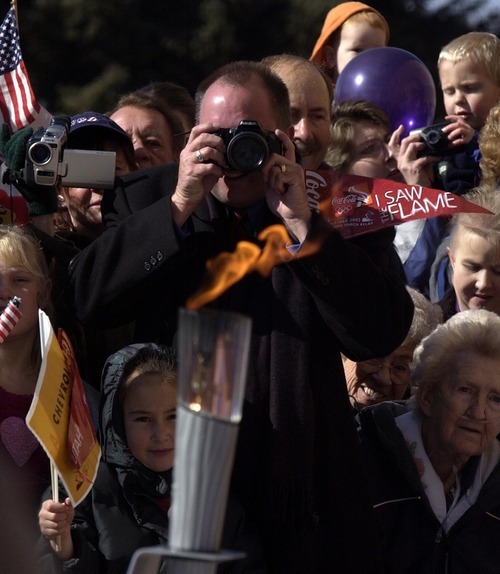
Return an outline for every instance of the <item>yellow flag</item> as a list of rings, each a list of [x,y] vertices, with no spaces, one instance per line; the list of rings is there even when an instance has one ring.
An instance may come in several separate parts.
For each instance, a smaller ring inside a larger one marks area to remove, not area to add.
[[[55,467],[74,506],[81,502],[90,490],[97,473],[101,452],[100,445],[96,439],[72,348],[68,338],[62,332],[61,345],[57,340],[48,317],[44,312],[39,310],[39,321],[42,355],[42,363],[32,403],[25,422],[37,438]]]

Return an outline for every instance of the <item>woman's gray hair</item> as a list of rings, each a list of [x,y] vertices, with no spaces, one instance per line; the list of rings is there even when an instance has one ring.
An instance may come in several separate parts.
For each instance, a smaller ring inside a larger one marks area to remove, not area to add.
[[[416,400],[417,409],[423,390],[427,391],[437,386],[449,377],[451,373],[455,373],[459,363],[458,359],[462,353],[470,352],[482,357],[500,360],[500,317],[495,313],[484,310],[466,310],[453,315],[446,323],[440,325],[422,341],[415,351],[410,381],[412,392]]]

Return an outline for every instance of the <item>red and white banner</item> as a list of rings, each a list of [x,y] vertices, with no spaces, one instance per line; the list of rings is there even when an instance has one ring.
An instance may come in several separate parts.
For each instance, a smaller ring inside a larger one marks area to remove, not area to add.
[[[332,170],[305,170],[305,177],[308,202],[311,208],[321,213],[325,219],[346,237],[352,237],[409,221],[437,216],[449,216],[459,212],[491,213],[489,211],[454,194],[440,190],[382,179],[375,179],[359,176],[341,174]]]

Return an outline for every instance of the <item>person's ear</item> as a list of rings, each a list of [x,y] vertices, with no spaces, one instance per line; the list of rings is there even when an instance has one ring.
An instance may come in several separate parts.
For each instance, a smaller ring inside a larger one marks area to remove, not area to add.
[[[424,386],[419,394],[417,398],[420,409],[424,415],[428,417],[432,416],[432,407],[434,400],[434,395],[433,388],[428,386]]]

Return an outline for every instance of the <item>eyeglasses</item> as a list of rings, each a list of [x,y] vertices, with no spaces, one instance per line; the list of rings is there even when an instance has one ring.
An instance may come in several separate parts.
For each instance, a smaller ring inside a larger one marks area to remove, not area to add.
[[[358,366],[362,372],[368,375],[372,375],[376,374],[383,369],[388,369],[389,371],[390,378],[393,384],[398,385],[408,385],[411,371],[410,362],[402,359],[396,359],[390,362],[385,362],[379,359],[371,359],[373,360],[361,361],[357,363]]]

